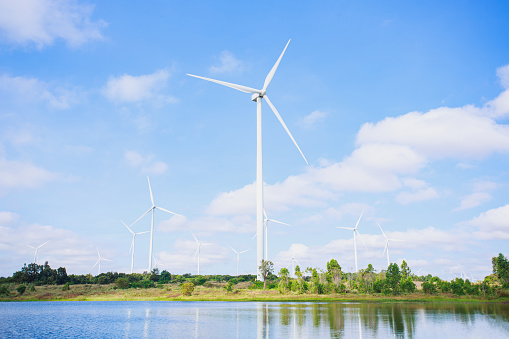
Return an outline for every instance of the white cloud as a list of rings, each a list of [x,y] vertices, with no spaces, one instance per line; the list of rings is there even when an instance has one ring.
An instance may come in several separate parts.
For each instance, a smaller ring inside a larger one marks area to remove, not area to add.
[[[124,154],[124,159],[130,166],[135,167],[139,167],[143,173],[154,174],[161,174],[166,172],[168,168],[167,164],[161,161],[157,161],[153,160],[154,156],[153,155],[143,156],[135,151],[126,151]]]
[[[76,90],[48,84],[35,78],[19,77],[11,77],[5,74],[0,76],[0,94],[4,94],[4,100],[14,100],[23,104],[30,102],[36,103],[45,102],[50,108],[61,109],[67,109],[78,102],[82,100],[83,94]]]
[[[460,206],[453,210],[456,211],[465,210],[479,206],[484,203],[490,200],[491,200],[491,194],[484,192],[478,192],[470,194],[464,197],[463,198],[460,204]]]
[[[167,102],[172,103],[176,102],[176,99],[170,96],[165,96],[160,94],[161,90],[165,87],[171,73],[166,69],[162,69],[148,75],[134,76],[126,74],[118,77],[110,77],[101,92],[110,100],[117,103],[132,103],[147,100],[153,100],[157,102]]]
[[[25,163],[17,161],[11,161],[1,158],[0,159],[0,195],[4,194],[7,190],[21,188],[36,188],[56,179],[58,175],[49,171],[29,163]]]
[[[509,204],[498,208],[492,209],[487,211],[480,214],[479,216],[468,222],[468,224],[479,228],[479,232],[476,232],[474,235],[482,239],[509,239]]]
[[[509,89],[509,64],[498,68],[497,68],[496,72],[498,77],[499,77],[500,81],[501,84],[504,89]]]
[[[304,127],[309,128],[313,127],[316,123],[320,122],[325,120],[329,113],[316,110],[311,113],[303,118],[301,123]]]
[[[357,144],[362,145],[377,143],[403,145],[412,149],[419,154],[431,158],[470,158],[479,159],[496,152],[501,152],[505,153],[509,151],[509,126],[497,124],[494,120],[484,115],[485,111],[473,106],[465,106],[458,108],[452,108],[444,107],[432,110],[426,113],[413,112],[393,118],[387,118],[377,123],[367,123],[362,126],[357,136]]]
[[[396,197],[396,201],[402,205],[406,205],[412,203],[434,199],[438,198],[439,196],[435,189],[430,187],[422,189],[413,192],[403,192],[399,193]]]
[[[33,44],[38,48],[53,44],[56,39],[62,39],[72,47],[80,46],[92,40],[102,39],[101,29],[105,27],[105,22],[101,20],[94,22],[90,21],[93,10],[93,5],[80,5],[77,1],[41,0],[25,0],[23,1],[0,1],[0,38],[14,44],[28,45]]]
[[[243,63],[234,56],[231,52],[227,51],[223,51],[219,58],[220,62],[219,65],[214,65],[209,68],[210,73],[228,73],[239,72],[243,71],[244,67]]]
[[[0,226],[8,226],[13,224],[17,222],[19,218],[19,216],[17,213],[11,212],[7,212],[3,211],[5,212],[0,212]]]

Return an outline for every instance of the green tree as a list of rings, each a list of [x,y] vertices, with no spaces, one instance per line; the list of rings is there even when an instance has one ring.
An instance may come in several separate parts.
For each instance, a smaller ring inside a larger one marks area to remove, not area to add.
[[[399,267],[396,263],[392,263],[394,264],[390,264],[387,270],[386,275],[386,283],[385,281],[386,286],[390,288],[391,289],[393,294],[397,294],[399,290],[399,284],[401,280],[401,273]]]
[[[403,260],[401,266],[401,270],[402,278],[406,279],[408,277],[411,275],[411,270],[405,260]]]
[[[62,287],[62,291],[68,291],[70,289],[70,285],[68,281],[67,283],[65,283]]]
[[[507,258],[501,253],[500,252],[498,257],[493,257],[492,259],[493,273],[496,274],[502,284],[503,287],[505,288],[509,287],[509,262]]]
[[[264,287],[262,288],[266,289],[268,277],[272,274],[273,274],[274,267],[273,269],[273,264],[271,261],[263,260],[262,258],[261,264],[259,267],[260,274],[261,274],[264,280]]]
[[[167,270],[163,270],[161,273],[161,280],[164,282],[170,282],[171,280],[171,275]]]
[[[195,287],[193,283],[187,282],[188,283],[183,283],[180,288],[181,293],[187,296],[190,296],[194,290],[194,286]]]
[[[288,275],[289,277],[289,272],[287,268],[283,267],[278,273],[279,279],[278,289],[280,293],[286,293],[289,289],[289,280]]]

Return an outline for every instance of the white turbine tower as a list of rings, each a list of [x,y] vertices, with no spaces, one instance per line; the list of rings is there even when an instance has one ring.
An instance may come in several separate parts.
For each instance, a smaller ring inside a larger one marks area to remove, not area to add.
[[[197,249],[194,256],[198,256],[197,271],[197,275],[200,275],[200,248],[202,244],[200,243],[192,231],[190,231],[194,238],[197,243]]]
[[[140,234],[149,233],[150,231],[139,232],[137,233],[133,232],[131,228],[130,228],[122,221],[121,221],[124,225],[129,231],[132,235],[132,240],[130,249],[129,253],[130,252],[132,257],[131,264],[131,273],[132,275],[133,271],[134,253],[135,251],[135,240],[136,236]]]
[[[187,75],[226,86],[243,92],[252,94],[251,100],[257,102],[257,160],[256,193],[256,200],[257,240],[257,253],[256,272],[258,272],[258,279],[262,278],[260,273],[258,267],[263,259],[263,248],[264,244],[263,225],[263,182],[262,149],[262,99],[264,98],[301,154],[305,161],[308,163],[302,152],[296,142],[280,115],[266,94],[269,85],[290,42],[289,40],[280,56],[266,78],[263,86],[261,90],[226,82],[189,74]]]
[[[357,234],[364,245],[367,249],[367,247],[361,237],[359,232],[357,230],[359,223],[363,214],[364,210],[361,213],[359,218],[356,224],[355,228],[340,227],[336,227],[338,228],[345,229],[353,231],[354,246],[355,266],[356,272],[358,272],[357,252],[356,239],[356,234]]]
[[[101,261],[110,261],[110,262],[113,260],[106,259],[101,257],[100,253],[99,252],[98,248],[96,248],[97,250],[98,255],[98,259],[97,261],[91,269],[93,269],[97,264],[98,266],[98,275],[100,274],[101,266]]]
[[[46,241],[46,242],[36,247],[30,245],[26,245],[29,247],[35,250],[34,259],[34,264],[38,263],[37,262],[37,257],[39,248],[40,248],[49,242],[50,241]]]
[[[155,209],[159,209],[159,210],[175,215],[180,216],[182,216],[178,214],[165,209],[161,207],[155,206],[149,178],[147,177],[152,205],[149,210],[148,210],[143,214],[134,222],[130,225],[132,226],[146,215],[151,212],[152,213],[151,218],[150,242],[149,255],[149,263],[148,272],[151,272],[152,268],[153,248],[153,241],[154,219],[154,213]]]
[[[385,233],[378,222],[377,220],[377,223],[383,234],[385,238],[385,246],[384,251],[382,255],[382,258],[386,252],[387,254],[387,258],[388,266],[390,265],[389,252],[389,241],[403,241],[401,240],[395,239],[391,239],[387,237]]]
[[[239,276],[238,265],[239,267],[239,260],[240,254],[241,254],[250,250],[250,249],[245,250],[240,252],[238,252],[232,247],[228,244],[227,244],[230,248],[231,249],[235,252],[237,256],[236,260],[237,276]]]

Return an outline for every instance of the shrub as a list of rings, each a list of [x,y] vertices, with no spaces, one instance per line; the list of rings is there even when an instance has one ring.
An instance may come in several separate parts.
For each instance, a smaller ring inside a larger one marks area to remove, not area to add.
[[[416,288],[416,286],[414,282],[412,280],[410,276],[406,277],[408,278],[402,279],[402,281],[400,283],[400,288],[404,291],[410,293],[411,293],[415,292]]]
[[[423,290],[426,294],[434,294],[437,292],[437,288],[435,284],[431,282],[423,282],[422,286]]]
[[[230,280],[223,288],[227,293],[231,293],[233,290],[233,284]]]
[[[35,285],[32,283],[28,285],[28,288],[30,292],[35,292],[36,290]]]
[[[191,295],[194,290],[194,286],[195,287],[193,283],[187,282],[189,283],[184,283],[180,286],[180,290],[182,294],[189,296]]]
[[[62,291],[68,291],[70,289],[70,285],[68,281],[67,283],[65,283],[62,287]]]
[[[20,295],[21,295],[25,292],[26,288],[27,287],[23,284],[20,284],[16,289],[19,294]]]
[[[117,278],[114,283],[116,288],[125,289],[129,288],[130,285],[129,280],[128,278]]]
[[[0,285],[0,295],[4,295],[9,296],[10,294],[9,290],[8,290],[7,286],[3,285]]]

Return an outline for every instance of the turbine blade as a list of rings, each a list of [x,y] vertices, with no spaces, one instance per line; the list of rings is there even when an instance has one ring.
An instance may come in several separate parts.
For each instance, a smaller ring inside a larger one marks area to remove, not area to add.
[[[364,210],[365,209],[363,209],[358,220],[356,224],[355,228],[356,230],[363,214]]]
[[[381,257],[383,258],[387,249],[388,245],[387,247],[388,243],[386,240],[386,242],[383,253]]]
[[[238,252],[234,249],[228,244],[226,245],[231,248],[236,254],[239,254],[239,252]]]
[[[90,268],[92,269],[98,264],[100,260],[99,260]]]
[[[100,258],[101,258],[98,248],[96,247],[99,259]]]
[[[114,262],[112,260],[108,259],[100,259],[103,261],[107,261]]]
[[[293,259],[300,267],[300,264],[297,259],[293,258]]]
[[[262,92],[266,91],[266,90],[270,83],[275,73],[284,54],[291,40],[291,38],[287,43],[282,53],[281,54],[273,67],[266,77],[262,91]]]
[[[252,239],[256,238],[257,234],[256,232],[253,237],[252,238]]]
[[[351,230],[351,231],[355,231],[355,229],[354,228],[342,227],[338,227],[336,228]]]
[[[198,240],[195,236],[193,232],[191,231],[190,231],[197,243],[200,244]]]
[[[267,215],[265,211],[265,209],[263,209],[264,218],[267,220],[268,219]]]
[[[136,234],[124,223],[121,219],[122,225],[123,223],[125,227],[133,234]]]
[[[136,223],[146,215],[152,211],[152,208],[151,208],[148,210],[143,214],[135,221],[129,226],[133,226]]]
[[[49,242],[51,242],[49,241],[51,240],[47,241],[44,243],[38,246],[37,248],[40,248]]]
[[[357,230],[355,231],[359,237],[361,241],[367,250],[367,247],[360,234]]]
[[[269,221],[285,225],[289,226],[293,226],[292,225],[279,221],[272,219],[268,219],[268,221]]]
[[[271,102],[267,95],[265,95],[264,98],[267,102],[276,116],[279,121],[282,125],[290,137],[294,144],[297,148],[307,164],[308,164],[308,162],[298,145],[287,127],[282,118],[278,112],[275,107]]]
[[[37,248],[27,244],[27,246],[33,249],[35,249]]]
[[[155,208],[159,209],[166,212],[174,215],[183,217],[183,215],[178,214],[174,212],[172,212],[166,209],[159,207],[156,206]]]
[[[190,76],[208,81],[209,81],[223,85],[240,91],[246,93],[256,93],[260,94],[262,92],[259,90],[255,89],[245,86],[240,85],[212,79],[195,75],[189,74],[186,75]]]
[[[134,233],[137,235],[146,233],[150,233],[150,231],[146,231],[142,232]]]
[[[134,245],[135,239],[134,241],[134,237],[133,237],[130,248],[129,253],[131,253]]]
[[[194,257],[196,257],[198,253],[199,249],[199,245],[195,253]]]
[[[249,249],[239,252],[239,254],[249,251],[251,249]]]
[[[385,233],[381,227],[378,221],[377,220],[377,224],[381,230],[385,238],[388,239]]]
[[[153,206],[155,205],[154,202],[153,196],[150,183],[149,177],[147,175],[147,177],[149,188],[151,200]]]

